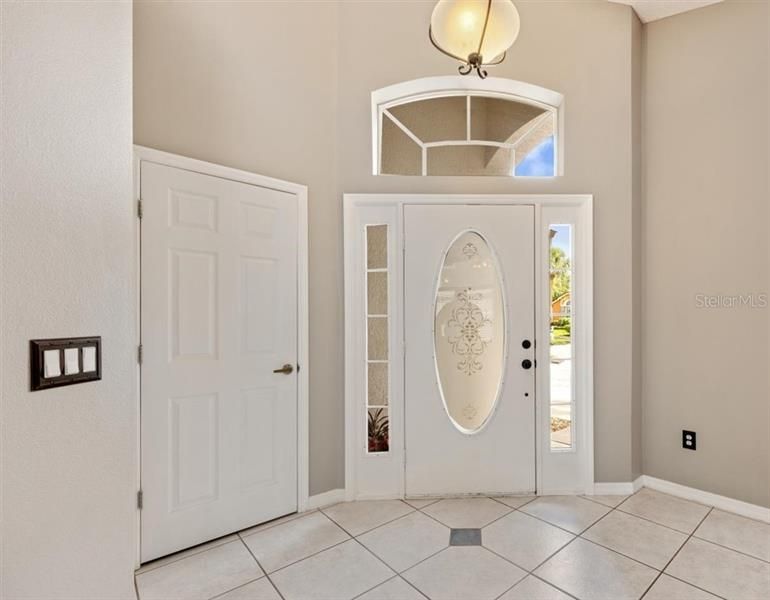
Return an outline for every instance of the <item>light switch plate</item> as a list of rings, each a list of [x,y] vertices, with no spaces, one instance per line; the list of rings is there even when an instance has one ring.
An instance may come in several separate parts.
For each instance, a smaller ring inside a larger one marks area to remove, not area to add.
[[[84,346],[82,349],[82,371],[85,373],[95,372],[97,368],[96,357],[96,346]]]
[[[61,386],[87,382],[101,379],[101,338],[97,336],[89,337],[47,339],[30,341],[30,385],[32,391],[36,391]]]
[[[43,352],[44,360],[44,378],[52,378],[61,376],[61,351],[57,349],[55,350],[46,350]]]
[[[79,348],[65,348],[64,353],[65,375],[72,375],[80,373],[80,352]]]

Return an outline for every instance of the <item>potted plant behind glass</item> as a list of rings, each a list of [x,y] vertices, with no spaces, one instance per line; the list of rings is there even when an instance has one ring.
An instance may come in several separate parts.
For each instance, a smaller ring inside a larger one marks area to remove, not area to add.
[[[385,409],[380,408],[368,411],[368,448],[369,452],[387,452],[389,449],[389,420]]]

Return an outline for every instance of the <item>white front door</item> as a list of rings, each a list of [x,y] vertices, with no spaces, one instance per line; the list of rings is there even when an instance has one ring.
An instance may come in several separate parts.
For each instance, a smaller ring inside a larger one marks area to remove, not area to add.
[[[415,495],[522,493],[535,491],[534,206],[431,205],[408,205],[404,207],[404,273],[406,494]]]
[[[143,562],[297,510],[297,197],[292,194],[143,161],[141,165],[141,194],[144,214],[141,223],[141,335],[143,354],[141,373],[141,482],[144,500],[141,515],[141,558]],[[287,363],[286,373],[273,372]]]

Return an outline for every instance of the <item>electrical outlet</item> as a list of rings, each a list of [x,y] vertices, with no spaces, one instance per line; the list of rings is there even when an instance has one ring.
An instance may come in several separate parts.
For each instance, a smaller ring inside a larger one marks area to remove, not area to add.
[[[696,432],[694,431],[682,430],[682,447],[685,449],[696,450]]]

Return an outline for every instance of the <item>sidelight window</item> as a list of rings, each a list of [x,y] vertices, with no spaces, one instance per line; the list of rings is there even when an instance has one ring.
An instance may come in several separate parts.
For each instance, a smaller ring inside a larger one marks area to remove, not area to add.
[[[388,225],[369,225],[365,227],[366,245],[366,313],[367,317],[366,338],[366,372],[367,434],[367,453],[388,453],[390,444],[389,385],[389,316],[388,293],[389,280],[388,261]]]
[[[553,224],[549,226],[550,242],[550,335],[549,346],[550,368],[550,446],[552,450],[574,448],[574,421],[575,403],[573,349],[573,318],[572,305],[574,270],[573,266],[574,246],[572,226],[567,224]]]

